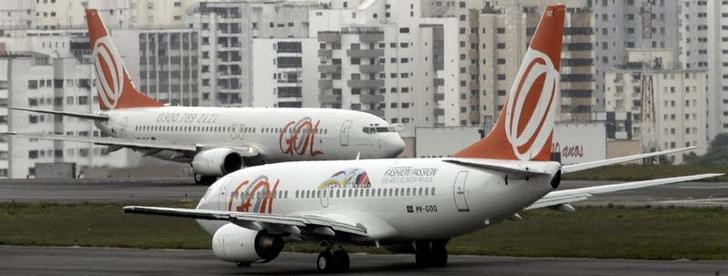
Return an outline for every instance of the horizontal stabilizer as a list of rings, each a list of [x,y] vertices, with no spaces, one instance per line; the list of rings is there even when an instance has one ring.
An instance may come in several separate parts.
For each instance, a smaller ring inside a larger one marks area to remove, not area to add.
[[[657,156],[676,153],[691,150],[696,149],[696,147],[687,147],[662,151],[620,157],[596,161],[562,166],[562,173],[565,174],[606,166],[647,158]]]
[[[445,159],[442,161],[449,163],[465,166],[483,169],[498,171],[506,173],[519,175],[524,177],[528,177],[542,175],[550,175],[548,172],[534,168],[531,168],[527,166],[517,166],[515,162],[514,165],[509,166],[503,164],[507,163],[502,160],[498,160],[498,162],[493,162],[487,159]]]
[[[691,181],[720,176],[724,174],[697,174],[699,175],[683,176],[658,179],[614,184],[604,185],[551,192],[540,199],[525,209],[533,209],[560,205],[585,200],[596,195],[606,193],[643,188],[648,187],[676,183]]]
[[[17,110],[33,112],[39,113],[56,115],[72,117],[83,119],[98,120],[103,121],[108,120],[108,116],[97,114],[82,113],[72,112],[58,111],[54,110],[42,109],[27,108],[21,107],[8,107],[8,109],[13,110]]]

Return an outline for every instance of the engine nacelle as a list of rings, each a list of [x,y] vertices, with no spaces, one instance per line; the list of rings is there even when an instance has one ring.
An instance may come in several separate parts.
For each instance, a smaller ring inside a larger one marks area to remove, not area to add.
[[[208,176],[222,176],[242,168],[243,162],[241,155],[231,149],[225,148],[215,148],[198,152],[194,157],[192,161],[192,166],[195,173]]]
[[[258,262],[267,262],[277,257],[283,249],[284,243],[281,237],[268,234],[266,230],[259,231],[255,231],[240,227],[234,224],[230,223],[223,226],[215,232],[212,241],[212,246],[214,254],[219,258],[225,261],[248,264]]]

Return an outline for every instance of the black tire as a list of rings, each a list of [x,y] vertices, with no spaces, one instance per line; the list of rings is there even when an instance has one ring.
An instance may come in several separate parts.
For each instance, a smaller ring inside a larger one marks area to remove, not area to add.
[[[447,243],[447,240],[432,241],[432,249],[430,257],[430,262],[431,266],[436,267],[443,267],[447,266],[448,255],[446,247]]]
[[[333,254],[328,250],[322,252],[318,255],[316,265],[317,263],[317,268],[319,272],[330,272],[334,270],[335,268],[335,263]]]
[[[345,272],[349,270],[350,266],[350,258],[348,253],[344,250],[340,249],[341,250],[336,250],[334,253],[335,267],[335,271],[340,272]]]
[[[430,242],[428,241],[416,241],[415,244],[415,254],[416,264],[421,267],[425,267],[430,266],[431,253],[432,253],[430,246]]]

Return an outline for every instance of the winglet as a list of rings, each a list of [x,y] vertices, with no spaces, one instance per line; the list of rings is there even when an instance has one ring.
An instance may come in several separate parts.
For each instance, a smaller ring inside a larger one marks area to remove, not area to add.
[[[560,77],[559,73],[564,21],[566,10],[564,5],[551,5],[546,8],[531,40],[529,48],[525,55],[503,108],[491,132],[484,138],[453,155],[454,157],[499,159],[512,160],[530,160],[549,161],[553,129],[555,121]]]
[[[132,82],[104,23],[95,9],[86,9],[86,15],[87,25],[90,38],[90,45],[92,52],[97,79],[97,87],[98,101],[99,105],[102,110],[109,110],[117,108],[146,107],[158,107],[163,105],[159,102],[145,95],[138,90]]]

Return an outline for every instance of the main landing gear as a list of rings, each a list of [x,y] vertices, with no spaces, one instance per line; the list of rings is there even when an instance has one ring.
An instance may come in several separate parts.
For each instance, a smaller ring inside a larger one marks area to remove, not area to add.
[[[431,241],[415,241],[415,257],[417,265],[423,267],[445,267],[447,264],[448,254],[446,248],[448,240],[435,240]]]
[[[349,255],[342,247],[337,250],[333,250],[330,246],[318,255],[317,262],[316,262],[318,271],[323,272],[345,272],[349,270],[350,262]]]
[[[209,176],[197,174],[195,172],[194,177],[195,183],[199,185],[204,185],[208,186],[214,183],[217,179],[217,177],[215,176]]]

